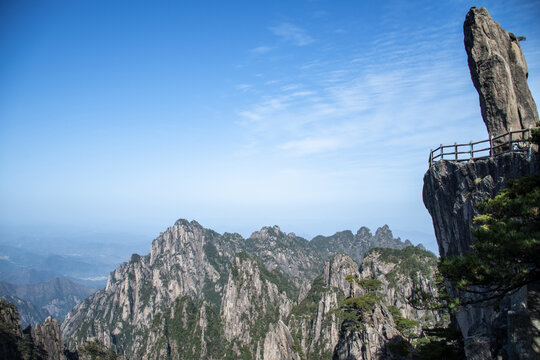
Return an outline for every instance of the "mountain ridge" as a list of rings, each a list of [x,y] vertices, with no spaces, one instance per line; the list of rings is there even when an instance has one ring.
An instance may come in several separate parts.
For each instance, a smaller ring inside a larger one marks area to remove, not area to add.
[[[246,239],[235,233],[219,233],[201,226],[198,222],[181,219],[161,233],[152,243],[150,253],[143,255],[134,254],[110,274],[106,287],[74,307],[61,326],[66,345],[73,350],[84,346],[88,339],[96,339],[128,358],[142,358],[155,359],[168,356],[166,351],[171,351],[172,357],[246,359],[304,358],[302,354],[314,354],[320,350],[330,355],[339,338],[341,317],[335,313],[341,302],[349,293],[349,285],[345,279],[351,272],[358,273],[358,264],[349,256],[336,253],[329,259],[330,247],[322,247],[323,251],[319,250],[308,241],[291,233],[285,234],[278,226],[264,227]],[[403,248],[407,246],[400,239],[394,239],[388,226],[382,228],[365,243],[350,241],[348,247],[362,246],[363,252],[377,240],[383,245],[393,244]],[[351,265],[334,271],[338,279],[324,281],[322,274],[325,266],[334,256],[346,257]],[[280,349],[280,356],[271,355],[275,349]],[[394,326],[391,320],[384,320],[388,327]],[[361,233],[370,233],[366,227]]]

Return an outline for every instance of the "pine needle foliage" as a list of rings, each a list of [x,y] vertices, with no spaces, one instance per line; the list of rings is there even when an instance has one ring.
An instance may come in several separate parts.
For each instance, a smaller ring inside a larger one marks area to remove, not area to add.
[[[471,294],[470,298],[461,305],[493,301],[498,302],[507,294],[516,291],[523,286],[540,279],[540,219],[540,174],[510,180],[508,186],[492,199],[486,199],[477,206],[481,214],[474,218],[474,224],[472,231],[475,241],[470,251],[462,256],[445,258],[440,261],[439,270],[446,280],[459,290]]]

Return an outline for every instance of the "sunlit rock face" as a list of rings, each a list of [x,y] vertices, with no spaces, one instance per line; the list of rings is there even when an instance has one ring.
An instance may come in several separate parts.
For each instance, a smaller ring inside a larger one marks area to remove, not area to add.
[[[492,19],[486,8],[471,8],[466,17],[464,25],[464,42],[468,57],[468,62],[473,83],[479,94],[481,110],[483,119],[491,136],[496,136],[512,130],[526,129],[530,126],[534,127],[539,118],[537,108],[527,83],[528,69],[518,38],[513,34],[506,31],[496,22]]]
[[[245,240],[238,234],[219,234],[192,221],[179,220],[154,240],[150,254],[143,256],[135,255],[111,273],[106,287],[78,305],[69,313],[62,325],[65,342],[73,352],[91,340],[97,340],[129,359],[233,359],[244,358],[266,360],[320,358],[333,358],[339,344],[360,348],[367,346],[371,354],[382,354],[380,347],[401,337],[385,304],[381,303],[371,312],[365,314],[366,322],[372,325],[354,333],[342,331],[342,316],[339,310],[341,302],[347,297],[361,295],[363,290],[354,282],[347,280],[348,276],[386,279],[387,272],[400,268],[399,261],[383,263],[379,256],[373,255],[367,261],[365,273],[350,256],[342,254],[319,242],[318,246],[291,233],[285,234],[276,226],[263,228]],[[404,305],[406,294],[410,294],[414,285],[410,280],[398,276],[384,283],[385,300],[401,308],[404,313],[414,316]],[[370,247],[387,244],[404,247],[402,241],[393,238],[388,227],[382,227],[373,237],[367,228],[364,232]],[[338,236],[331,239],[338,250],[349,246],[357,255],[357,248],[347,240]],[[434,268],[432,263],[428,272],[417,279],[428,279]],[[355,245],[366,251],[366,244],[358,240]]]

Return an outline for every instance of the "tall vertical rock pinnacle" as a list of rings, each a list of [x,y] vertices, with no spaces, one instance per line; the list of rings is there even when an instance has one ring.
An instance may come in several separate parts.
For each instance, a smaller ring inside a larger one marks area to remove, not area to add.
[[[491,136],[496,136],[509,131],[523,129],[534,126],[539,119],[537,108],[527,83],[528,69],[519,41],[514,34],[508,32],[492,19],[486,8],[473,8],[467,13],[464,25],[464,40],[471,76],[475,87],[479,94],[482,117]]]
[[[484,199],[493,197],[506,187],[509,180],[540,173],[539,155],[536,150],[530,153],[516,152],[504,153],[494,157],[464,161],[445,160],[432,163],[424,177],[423,200],[432,218],[441,257],[461,256],[469,252],[475,240],[471,232],[474,217],[479,213],[478,205]],[[471,76],[475,87],[479,93],[482,116],[491,137],[513,130],[519,130],[534,126],[538,119],[538,111],[527,84],[528,68],[518,40],[515,35],[506,31],[492,19],[485,8],[470,8],[464,24],[464,39]],[[540,334],[538,306],[538,283],[533,283],[507,295],[496,304],[486,301],[460,307],[453,317],[452,322],[462,333],[466,359],[539,359],[540,351],[536,344],[540,342]],[[473,292],[463,292],[447,283],[447,291],[464,303],[470,300],[478,299]],[[509,140],[502,138],[494,144],[498,145]]]

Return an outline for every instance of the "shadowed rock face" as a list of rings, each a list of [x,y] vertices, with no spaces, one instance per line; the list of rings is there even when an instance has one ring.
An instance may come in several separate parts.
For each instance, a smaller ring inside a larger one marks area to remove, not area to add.
[[[439,248],[439,252],[442,257],[462,255],[467,252],[473,241],[470,229],[474,218],[478,213],[476,206],[483,198],[493,197],[505,187],[508,180],[535,173],[539,171],[537,163],[528,159],[526,154],[510,153],[487,159],[465,162],[440,161],[431,166],[424,176],[423,201],[432,218],[435,233]]]
[[[493,20],[486,9],[472,7],[468,13],[464,25],[464,40],[471,76],[475,87],[479,94],[482,117],[491,136],[496,136],[509,131],[523,129],[533,126],[539,119],[538,112],[527,83],[528,68],[518,40],[514,34],[509,33]]]
[[[28,326],[25,330],[21,330],[20,319],[16,306],[0,298],[0,359],[27,360],[25,359],[42,360],[64,360],[62,336],[59,325],[56,319],[48,317],[42,325],[38,324],[34,327]]]

